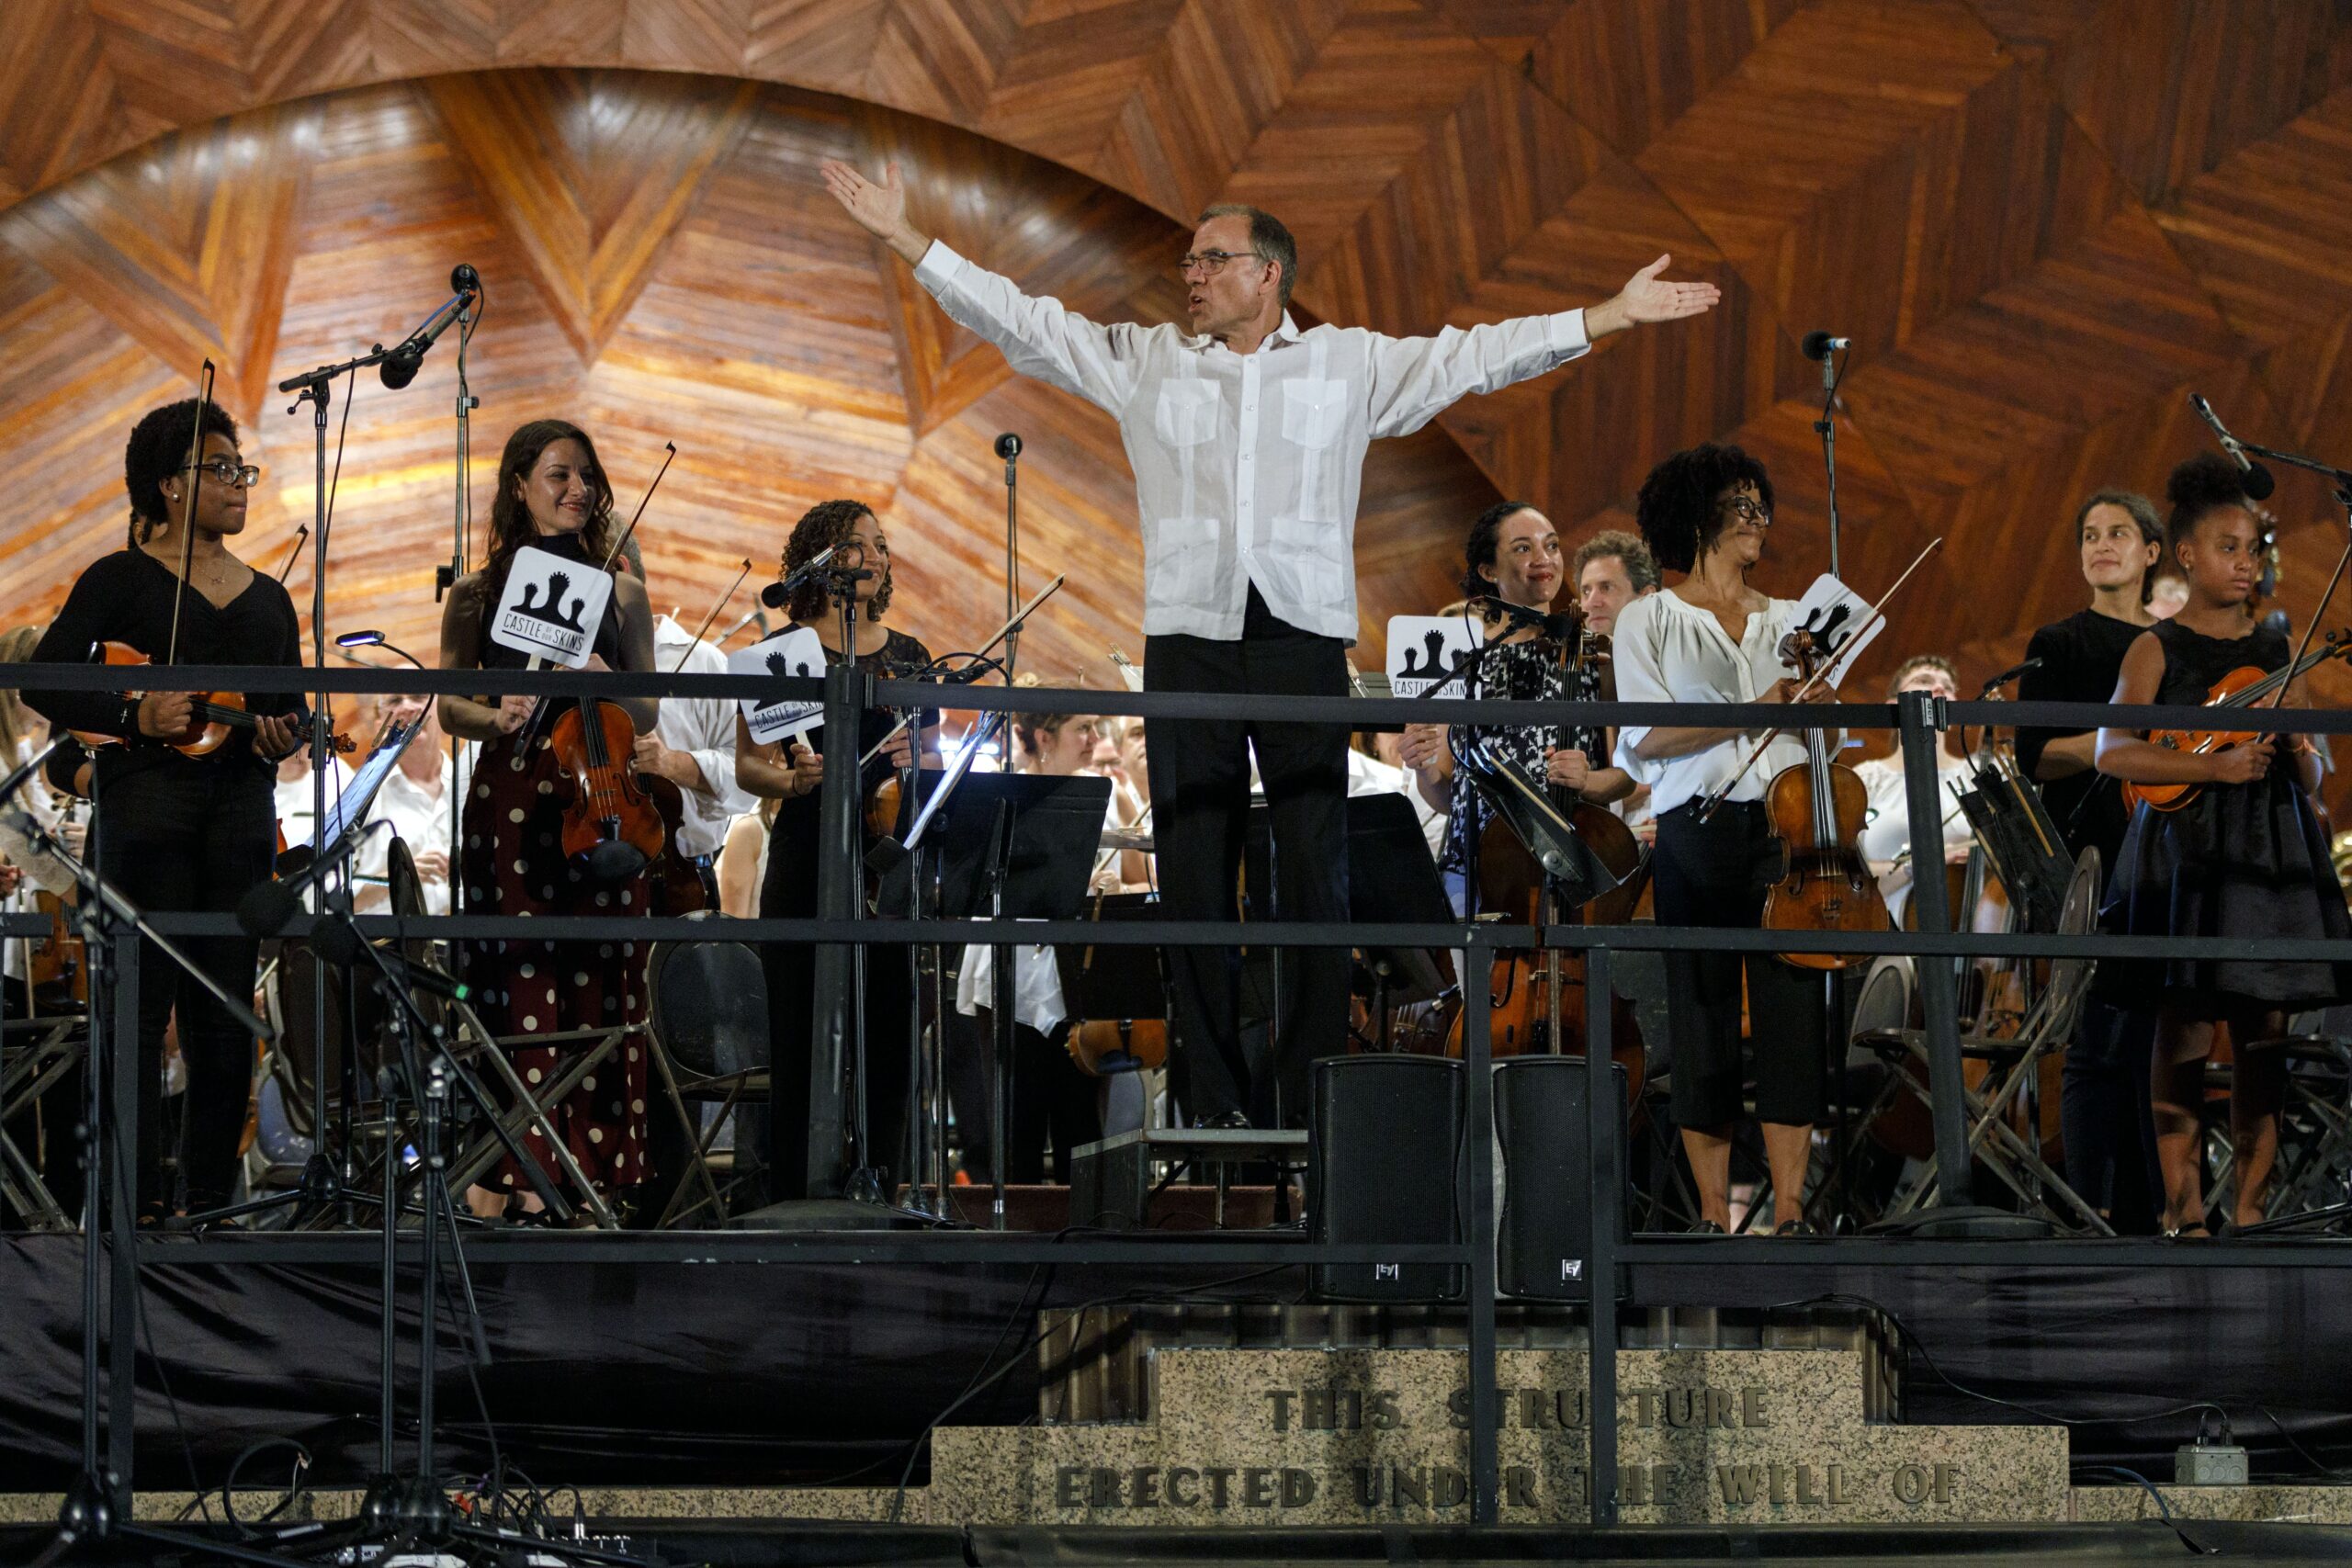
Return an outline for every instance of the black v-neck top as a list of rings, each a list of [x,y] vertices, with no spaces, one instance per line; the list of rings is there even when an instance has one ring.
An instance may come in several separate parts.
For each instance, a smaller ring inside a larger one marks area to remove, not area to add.
[[[171,647],[174,605],[179,581],[171,570],[144,551],[125,549],[102,557],[84,571],[31,656],[35,662],[86,663],[103,641],[123,642],[160,663]],[[300,626],[290,597],[277,581],[256,570],[246,587],[225,606],[216,606],[191,584],[181,604],[177,662],[184,665],[301,665]],[[59,728],[125,737],[130,746],[105,749],[121,759],[105,764],[109,774],[178,753],[138,735],[122,701],[104,692],[37,691],[28,673],[24,699]],[[250,730],[232,729],[228,741],[203,761],[240,768],[268,768],[252,750]],[[287,715],[301,709],[299,693],[248,694],[246,705],[257,715]],[[126,671],[125,686],[136,690],[135,671]]]

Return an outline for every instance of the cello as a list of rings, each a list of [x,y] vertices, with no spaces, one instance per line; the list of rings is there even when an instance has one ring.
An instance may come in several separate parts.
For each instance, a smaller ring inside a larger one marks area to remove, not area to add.
[[[1620,924],[1629,920],[1646,878],[1646,855],[1632,831],[1613,814],[1566,786],[1538,782],[1514,761],[1493,755],[1464,759],[1463,772],[1497,808],[1476,846],[1478,908],[1503,920],[1542,927],[1548,912],[1577,924]],[[1488,974],[1490,1053],[1496,1059],[1536,1052],[1582,1056],[1586,1052],[1586,964],[1582,954],[1550,947],[1498,955]],[[1529,807],[1562,821],[1611,881],[1609,888],[1563,912],[1545,908],[1555,890],[1521,828]],[[1609,658],[1605,640],[1579,626],[1573,641],[1553,639],[1569,701],[1600,700],[1600,670]],[[1639,1102],[1646,1058],[1629,1000],[1611,995],[1611,1057],[1627,1074],[1630,1101]],[[1590,734],[1555,730],[1555,750],[1589,750]],[[1447,1032],[1446,1055],[1464,1055],[1463,1021],[1458,1012]]]

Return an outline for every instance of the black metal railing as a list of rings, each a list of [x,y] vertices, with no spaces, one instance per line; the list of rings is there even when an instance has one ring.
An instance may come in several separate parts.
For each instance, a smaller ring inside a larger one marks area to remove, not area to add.
[[[822,680],[751,675],[310,669],[301,681],[312,693],[666,696],[823,700],[831,733],[854,732],[858,710],[879,707],[1125,715],[1159,722],[1205,717],[1374,726],[1412,722],[1604,727],[1628,724],[1895,730],[1905,761],[1912,844],[1941,840],[1935,748],[1948,727],[2192,728],[2212,717],[2197,707],[2094,704],[1947,702],[1908,693],[1899,704],[1799,705],[1640,704],[1247,696],[1211,694],[937,686],[837,669]],[[1918,931],[1818,934],[1645,925],[1529,928],[1485,924],[895,919],[847,918],[710,921],[662,917],[359,917],[363,932],[417,940],[624,938],[826,944],[965,943],[1445,947],[1478,955],[1548,944],[1587,953],[1587,1047],[1596,1061],[1611,1053],[1611,958],[1619,952],[1695,950],[1984,957],[2256,958],[2352,961],[2352,942],[1954,933],[1944,899],[1917,897]],[[531,1257],[814,1263],[1305,1265],[1379,1260],[1454,1263],[1466,1272],[1474,1517],[1491,1524],[1498,1508],[1491,1051],[1487,1009],[1463,1009],[1469,1148],[1459,1201],[1464,1239],[1452,1247],[1339,1247],[1271,1236],[1215,1239],[954,1233],[839,1235],[581,1235]],[[1617,1521],[1615,1310],[1629,1267],[1701,1263],[1723,1269],[1828,1264],[2085,1266],[2337,1265],[2352,1261],[2352,1250],[2246,1243],[2224,1248],[2163,1248],[2154,1242],[2060,1238],[2035,1242],[1864,1238],[1782,1247],[1615,1237],[1600,1172],[1615,1168],[1617,1125],[1600,1093],[1586,1096],[1589,1112],[1589,1493],[1596,1527]],[[1968,1160],[1957,1005],[1950,965],[1919,965],[1940,1193],[1965,1194]],[[227,1250],[141,1244],[119,1267],[374,1256],[367,1237],[254,1238]],[[180,667],[140,670],[146,690],[271,690],[288,684],[283,667]],[[122,672],[81,665],[25,667],[35,689],[115,691]],[[238,928],[227,915],[157,914],[153,921],[165,935],[227,935]],[[855,769],[828,769],[823,789],[828,819],[854,825]],[[110,1346],[117,1411],[131,1408],[131,1348],[126,1331]],[[2352,733],[2352,713],[2294,709],[2295,733]],[[854,833],[834,841],[822,874],[855,885]],[[135,1060],[135,1011],[118,1010],[116,1059]],[[0,916],[0,935],[47,934],[45,918]]]

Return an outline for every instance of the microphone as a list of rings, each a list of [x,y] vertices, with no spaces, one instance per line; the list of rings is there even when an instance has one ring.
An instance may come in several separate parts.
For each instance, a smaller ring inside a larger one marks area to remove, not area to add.
[[[820,553],[782,579],[764,587],[760,594],[761,603],[770,608],[781,608],[786,604],[799,582],[829,562],[840,547],[838,544]]]
[[[2266,467],[2247,456],[2241,444],[2228,432],[2201,394],[2192,392],[2189,396],[2190,406],[2214,433],[2222,448],[2233,460],[2240,471],[2244,491],[2250,500],[2259,501],[2268,498],[2275,489],[2275,478]]]
[[[472,987],[433,966],[410,961],[396,948],[378,948],[376,953],[394,977],[414,988],[454,1000],[466,1000],[472,993]],[[339,967],[356,967],[363,963],[364,940],[349,922],[332,917],[321,919],[310,937],[314,950],[323,961]]]
[[[1018,434],[1012,433],[1003,433],[995,440],[994,448],[997,456],[1010,464],[1017,459],[1023,448],[1023,442]]]
[[[276,935],[300,909],[302,896],[351,856],[372,831],[391,826],[389,818],[379,818],[343,835],[339,842],[290,875],[276,881],[257,883],[240,899],[234,914],[240,926],[249,935],[258,938]]]
[[[1850,345],[1850,339],[1830,335],[1828,332],[1816,330],[1806,333],[1801,343],[1801,351],[1807,359],[1824,362],[1828,355],[1847,350]]]
[[[379,366],[380,380],[390,389],[401,389],[409,385],[419,372],[423,359],[447,328],[462,316],[465,307],[480,294],[480,276],[470,265],[460,263],[453,271],[450,279],[457,297],[438,310],[419,331],[399,345]]]
[[[1567,640],[1577,636],[1580,626],[1580,617],[1571,613],[1544,614],[1489,594],[1481,596],[1482,601],[1512,623],[1535,629],[1540,635],[1557,640]]]
[[[2028,660],[1995,676],[1984,683],[1980,692],[1980,698],[1986,696],[2025,674],[2041,667],[2044,661],[2040,656]]]

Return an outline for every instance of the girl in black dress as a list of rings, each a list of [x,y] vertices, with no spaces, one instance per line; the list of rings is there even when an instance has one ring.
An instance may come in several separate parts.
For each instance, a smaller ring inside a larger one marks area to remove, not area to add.
[[[627,916],[649,913],[646,876],[602,883],[562,853],[563,819],[570,789],[548,746],[557,704],[519,739],[538,699],[511,695],[439,698],[441,723],[453,735],[482,742],[463,805],[458,864],[461,912],[469,914]],[[610,483],[587,434],[569,423],[546,419],[525,424],[512,434],[500,459],[489,561],[457,582],[445,607],[440,664],[446,669],[520,669],[526,657],[492,641],[484,627],[499,604],[514,554],[526,545],[578,561],[582,574],[602,569],[616,530]],[[483,940],[459,944],[460,966],[484,1026],[500,1037],[540,1035],[642,1023],[646,943]],[[648,1061],[633,1036],[548,1113],[568,1151],[600,1195],[632,1190],[645,1181]],[[654,668],[651,612],[642,581],[618,570],[586,670],[644,671]],[[495,1215],[519,1189],[526,1213],[541,1207],[512,1160],[469,1198],[477,1213]],[[557,1075],[575,1044],[513,1049],[515,1070],[530,1085]],[[643,735],[653,731],[658,698],[613,699]],[[536,1160],[560,1183],[568,1175],[534,1123],[524,1141]]]
[[[2244,940],[2347,937],[2352,921],[2308,796],[2320,781],[2319,756],[2307,739],[2279,734],[2203,756],[2160,746],[2123,729],[2101,729],[2096,754],[2099,772],[2132,784],[2198,785],[2194,799],[2173,812],[2138,807],[2120,848],[2103,917],[2107,931],[2128,935],[2225,936]],[[2167,1233],[2204,1235],[2200,1122],[2205,1063],[2224,1027],[2233,1048],[2231,1119],[2236,1176],[2235,1223],[2259,1222],[2276,1151],[2286,1067],[2280,1050],[2250,1048],[2282,1035],[2287,1014],[2331,1004],[2352,993],[2346,964],[2261,959],[2178,960],[2101,964],[2102,990],[2160,997],[2151,1089]],[[2262,536],[2233,465],[2209,453],[2177,467],[2168,483],[2167,548],[2185,572],[2188,599],[2182,611],[2140,637],[2125,655],[2113,702],[2199,704],[2234,669],[2281,670],[2292,657],[2285,637],[2251,622],[2245,609],[2262,568]],[[2301,705],[2300,682],[2288,690],[2289,705]]]
[[[854,744],[830,745],[821,726],[779,743],[756,744],[738,716],[737,782],[753,795],[778,800],[758,912],[765,919],[817,916],[820,795],[829,759],[852,768],[897,722],[891,712],[869,710]],[[778,1201],[807,1197],[810,1134],[809,1078],[815,950],[808,944],[777,942],[763,947],[770,1017],[772,1146],[771,1191]],[[893,592],[890,551],[881,524],[869,508],[854,501],[828,501],[811,508],[796,525],[783,556],[780,578],[831,547],[831,565],[871,574],[855,582],[854,637],[857,663],[888,677],[907,678],[933,664],[923,644],[882,624]],[[863,1163],[879,1175],[886,1196],[907,1169],[902,1147],[908,1123],[910,1027],[913,992],[910,948],[869,947],[863,1008],[865,1052],[859,1072],[867,1122]],[[820,580],[802,585],[786,604],[794,626],[814,629],[831,664],[842,659],[840,615]],[[917,741],[903,730],[876,761],[896,770],[909,765]],[[920,745],[935,755],[937,715],[923,714]]]
[[[86,663],[101,641],[125,642],[156,662],[299,666],[301,657],[295,609],[282,586],[237,559],[226,542],[244,529],[248,492],[260,471],[243,463],[234,422],[216,405],[191,399],[151,411],[130,434],[124,464],[132,515],[126,547],[87,567],[33,654],[34,662]],[[28,671],[25,699],[57,727],[119,739],[96,751],[92,787],[96,807],[92,838],[101,873],[148,911],[232,912],[248,888],[271,875],[276,841],[272,784],[277,760],[300,744],[295,694],[246,694],[256,722],[204,756],[188,756],[162,739],[187,729],[191,694],[156,692],[131,702],[98,692],[39,692]],[[254,1042],[204,987],[145,942],[140,955],[138,1203],[149,1218],[169,1206],[162,1178],[159,1084],[165,1030],[175,1010],[188,1077],[181,1174],[191,1213],[220,1206],[229,1201],[254,1061]],[[237,936],[182,939],[180,947],[232,998],[252,994],[258,942]]]

